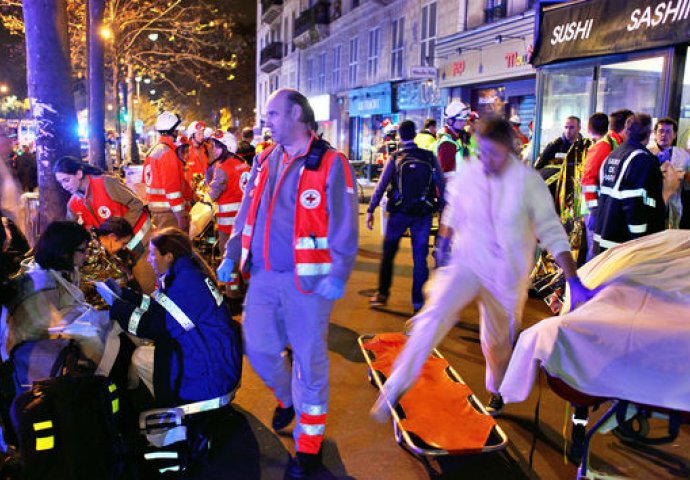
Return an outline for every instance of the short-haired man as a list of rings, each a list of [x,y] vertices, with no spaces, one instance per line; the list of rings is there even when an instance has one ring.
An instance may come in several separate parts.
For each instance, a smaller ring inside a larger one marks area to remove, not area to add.
[[[575,142],[581,138],[580,129],[581,131],[581,122],[579,117],[575,116],[568,116],[564,123],[562,135],[555,139],[546,146],[534,166],[535,169],[540,169],[546,166],[555,164],[556,165],[561,164],[567,153]]]
[[[423,129],[415,136],[414,141],[416,145],[420,148],[432,151],[437,140],[436,134],[437,132],[437,123],[435,119],[431,118],[427,118],[424,123]]]
[[[230,280],[234,265],[239,262],[242,273],[252,273],[245,301],[243,322],[246,354],[255,371],[274,393],[278,401],[271,424],[276,431],[285,429],[297,415],[297,422],[293,430],[297,454],[289,463],[286,478],[302,478],[319,467],[322,442],[328,408],[328,378],[329,362],[326,343],[330,313],[335,300],[343,296],[346,282],[355,264],[358,242],[358,211],[353,172],[347,159],[313,134],[314,114],[306,97],[296,90],[280,89],[269,97],[266,108],[266,123],[275,141],[258,156],[252,168],[241,206],[218,273],[219,280],[226,282]],[[283,354],[289,343],[295,360],[289,366]]]
[[[249,127],[245,127],[242,131],[241,137],[236,154],[246,163],[250,166],[252,166],[255,154],[256,154],[255,148],[252,144],[254,137],[253,129]]]
[[[690,155],[682,148],[675,146],[677,135],[678,125],[676,121],[667,117],[659,120],[654,128],[656,141],[654,145],[650,146],[650,150],[659,160],[664,179],[664,189],[663,194],[668,206],[668,227],[678,229],[683,211],[681,196],[681,185],[683,190],[690,190]]]
[[[650,115],[643,113],[636,113],[628,126],[628,139],[610,154],[601,167],[599,200],[594,233],[594,251],[595,255],[624,242],[664,230],[665,226],[665,206],[662,194],[662,175],[658,160],[646,147],[651,136],[652,120]]]
[[[618,148],[628,137],[628,128],[634,116],[634,111],[623,109],[611,113],[609,117],[609,132],[588,150],[585,160],[582,182],[582,189],[587,208],[589,209],[592,223],[595,217],[598,204],[599,174],[601,166],[604,161],[614,149]]]
[[[429,275],[427,263],[429,238],[433,213],[441,209],[444,191],[444,182],[440,165],[434,155],[429,151],[415,145],[415,124],[410,120],[404,120],[400,125],[398,132],[403,147],[393,154],[386,164],[371,200],[367,212],[367,227],[372,230],[374,222],[374,212],[384,193],[388,192],[387,210],[390,214],[386,229],[383,247],[383,257],[380,268],[378,293],[371,299],[371,306],[382,306],[386,305],[392,283],[393,263],[401,239],[406,230],[410,229],[413,254],[413,271],[412,304],[415,312],[422,308],[424,301],[422,288]]]

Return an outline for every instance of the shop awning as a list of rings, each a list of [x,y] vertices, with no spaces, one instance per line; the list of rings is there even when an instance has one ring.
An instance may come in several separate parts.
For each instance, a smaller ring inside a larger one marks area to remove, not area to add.
[[[538,20],[538,37],[532,59],[533,66],[540,66],[560,61],[658,48],[686,42],[690,39],[690,0],[669,0],[665,1],[651,0],[583,0],[568,3],[542,7]]]

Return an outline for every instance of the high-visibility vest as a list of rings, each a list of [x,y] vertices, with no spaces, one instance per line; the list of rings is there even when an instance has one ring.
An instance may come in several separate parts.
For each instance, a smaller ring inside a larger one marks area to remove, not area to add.
[[[231,234],[234,226],[236,216],[239,210],[244,193],[250,174],[250,167],[240,160],[234,157],[230,157],[225,160],[217,164],[216,168],[223,170],[227,177],[226,190],[217,198],[218,211],[216,215],[216,223],[219,231],[229,234]]]
[[[333,149],[327,149],[321,158],[319,166],[314,170],[306,168],[301,168],[296,199],[293,244],[297,288],[305,293],[312,293],[302,288],[302,279],[327,276],[332,267],[332,257],[328,241],[329,229],[328,201],[326,187],[331,168],[341,161],[346,171],[349,167],[346,158]],[[244,273],[250,249],[256,219],[260,203],[268,178],[268,157],[275,149],[272,145],[259,156],[258,172],[255,181],[255,188],[249,192],[251,202],[241,238],[242,250],[240,268]],[[266,269],[270,269],[267,240],[264,240],[264,258]],[[352,180],[348,174],[346,178],[346,189],[353,192]],[[277,193],[288,169],[286,167],[276,187]],[[311,138],[308,153],[303,156],[308,156],[316,137]],[[272,213],[269,209],[266,221],[270,222]]]
[[[68,203],[68,208],[77,218],[77,222],[88,228],[97,228],[106,220],[111,217],[124,217],[129,210],[127,206],[111,199],[107,192],[103,177],[87,175],[89,182],[84,196],[73,194]],[[127,246],[131,251],[138,246],[151,227],[151,222],[148,214],[145,210],[133,226],[134,236]]]
[[[434,146],[433,152],[438,158],[438,151],[442,143],[448,142],[454,145],[455,149],[455,164],[449,166],[441,165],[444,170],[444,176],[447,178],[454,176],[461,166],[464,159],[464,149],[462,143],[458,140],[454,139],[451,134],[444,130],[439,135],[437,143]]]
[[[160,142],[147,157],[144,164],[143,179],[146,186],[148,205],[152,212],[180,212],[185,209],[187,192],[190,188],[185,179],[183,165],[175,153],[175,145],[172,139],[165,137],[161,137]]]

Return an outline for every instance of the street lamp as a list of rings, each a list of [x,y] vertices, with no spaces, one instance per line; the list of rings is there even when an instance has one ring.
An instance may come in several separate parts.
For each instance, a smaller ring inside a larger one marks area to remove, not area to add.
[[[159,37],[158,33],[150,33],[148,36],[149,40],[153,41],[153,42],[157,41]]]
[[[113,32],[110,26],[106,25],[100,26],[99,33],[101,37],[102,38],[107,41],[112,39],[113,37]]]
[[[4,84],[1,84],[0,87],[0,94],[6,95],[9,91],[9,89],[8,85]]]

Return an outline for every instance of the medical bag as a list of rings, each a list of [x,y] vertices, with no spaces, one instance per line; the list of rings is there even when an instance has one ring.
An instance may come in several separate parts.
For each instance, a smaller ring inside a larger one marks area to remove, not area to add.
[[[117,480],[132,478],[133,470],[129,463],[125,443],[117,424],[120,402],[116,386],[105,377],[97,376],[63,376],[35,382],[31,389],[18,395],[11,407],[11,417],[14,428],[17,433],[23,476],[27,480],[41,479],[80,480],[94,479]]]

